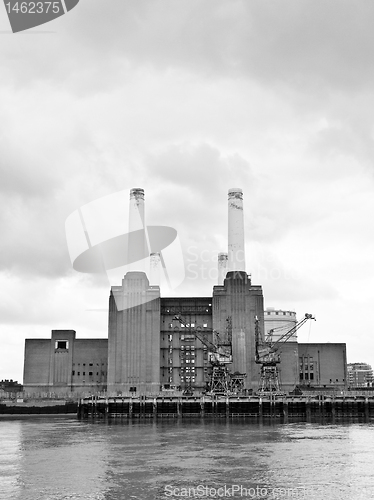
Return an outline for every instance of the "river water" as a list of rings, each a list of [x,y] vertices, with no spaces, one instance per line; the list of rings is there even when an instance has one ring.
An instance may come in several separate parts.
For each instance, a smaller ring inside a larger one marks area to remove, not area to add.
[[[294,423],[284,424],[269,422],[260,424],[241,420],[184,420],[130,421],[108,423],[80,421],[66,417],[38,418],[0,419],[0,499],[45,500],[79,499],[100,500],[162,500],[184,498],[291,498],[361,500],[374,498],[374,424],[342,423],[336,424]]]

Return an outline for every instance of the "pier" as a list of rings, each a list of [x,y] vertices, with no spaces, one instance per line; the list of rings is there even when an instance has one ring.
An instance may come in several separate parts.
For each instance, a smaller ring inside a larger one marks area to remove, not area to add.
[[[282,423],[294,419],[299,419],[307,421],[326,419],[332,420],[339,419],[358,419],[368,422],[374,419],[374,397],[356,396],[347,396],[339,397],[319,395],[313,397],[307,396],[274,396],[270,397],[253,396],[166,396],[110,397],[106,398],[98,397],[83,398],[78,403],[78,419],[112,419],[116,418],[129,419],[178,418],[235,418],[239,417],[266,418],[279,419]]]

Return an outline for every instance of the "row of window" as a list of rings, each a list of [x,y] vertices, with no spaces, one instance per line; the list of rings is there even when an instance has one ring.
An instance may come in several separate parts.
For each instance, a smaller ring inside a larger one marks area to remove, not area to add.
[[[195,350],[195,346],[193,345],[190,346],[186,345],[181,345],[180,347],[180,351],[193,351]],[[173,347],[171,346],[169,346],[168,350],[170,354],[171,353],[173,352]],[[204,350],[206,350],[206,345],[205,348]]]
[[[302,373],[301,371],[300,376],[300,380],[314,380],[314,373]],[[332,378],[331,380],[330,378],[330,383],[334,383]],[[339,382],[339,379],[335,379],[335,382]],[[343,379],[342,381],[344,382],[345,380]]]
[[[193,363],[193,364],[195,363],[195,359],[185,358],[181,358],[180,361],[182,363]],[[168,359],[168,364],[172,365],[173,363],[173,359],[171,358]]]
[[[77,371],[77,374],[75,370],[73,370],[72,373],[73,376],[78,375],[76,376],[81,376],[81,372],[83,377],[84,375],[85,377],[86,373],[84,370],[83,372]],[[89,376],[93,376],[94,374],[94,372],[90,371],[88,373]],[[105,372],[101,372],[101,375],[104,376],[107,374]],[[99,372],[96,372],[96,376],[99,376]]]
[[[280,315],[286,316],[287,315],[295,316],[295,314],[294,312],[286,311],[265,311],[266,316],[267,315],[273,315],[271,314]]]
[[[196,378],[195,380],[195,377],[186,376],[186,377],[181,376],[180,379],[181,382],[187,381],[186,382],[192,381],[190,382],[195,382]]]
[[[192,382],[194,383],[196,379],[195,378],[194,376],[184,376],[186,377],[181,376],[180,378],[180,382]],[[171,377],[168,377],[168,382],[171,383],[173,382],[173,377],[169,376]]]
[[[300,371],[303,371],[304,368],[304,371],[314,371],[314,364],[312,363],[308,364],[310,365],[306,364],[306,365],[301,364],[300,367]]]
[[[181,367],[180,370],[181,373],[188,372],[196,373],[195,372],[195,367]],[[168,373],[173,373],[173,368],[171,367],[168,368]],[[205,368],[204,371],[206,371]]]
[[[195,323],[180,324],[179,322],[176,324],[175,324],[171,322],[171,323],[168,324],[169,328],[193,328],[195,327]],[[208,328],[208,323],[203,323],[202,327],[204,328]]]

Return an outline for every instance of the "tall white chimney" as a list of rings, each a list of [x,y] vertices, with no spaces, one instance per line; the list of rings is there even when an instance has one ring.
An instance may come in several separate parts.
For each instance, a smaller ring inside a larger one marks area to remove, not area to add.
[[[226,253],[219,253],[218,256],[218,285],[222,285],[226,276],[228,269],[228,254]]]
[[[144,189],[140,188],[132,188],[130,191],[130,198],[129,221],[129,232],[135,231],[144,227]]]
[[[146,263],[148,260],[149,254],[145,221],[144,200],[144,189],[140,188],[131,188],[130,193],[129,222],[128,245],[128,254],[129,270],[134,271],[146,271]]]
[[[157,253],[151,253],[150,256],[150,285],[156,285],[160,286],[161,274],[161,257],[159,252],[155,252]]]
[[[243,191],[239,188],[231,188],[228,192],[228,271],[245,271],[245,257],[244,234],[243,202]]]

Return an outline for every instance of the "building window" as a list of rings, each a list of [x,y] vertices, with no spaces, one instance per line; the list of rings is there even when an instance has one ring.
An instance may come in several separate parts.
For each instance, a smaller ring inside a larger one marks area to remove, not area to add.
[[[310,380],[314,380],[314,373],[310,373]]]
[[[78,372],[77,375],[80,376],[80,372]]]
[[[82,375],[85,376],[85,372],[83,372]]]
[[[55,343],[55,349],[60,349],[67,350],[69,342],[65,340],[57,340]]]
[[[89,363],[89,366],[93,366],[93,363]]]
[[[93,374],[93,372],[89,372],[89,376],[92,376]]]
[[[172,334],[169,334],[168,337],[169,342],[171,342],[173,337]]]
[[[73,369],[72,373],[73,377],[75,375],[75,371]]]
[[[301,371],[300,376],[300,380],[303,380],[303,374]]]
[[[208,326],[207,322],[206,324],[205,322],[203,325],[204,328],[207,328]]]

